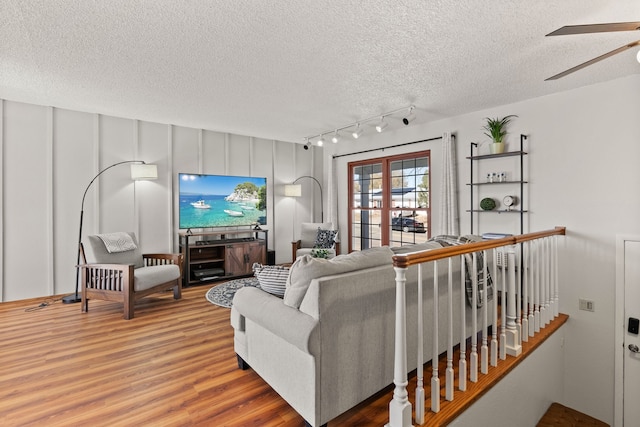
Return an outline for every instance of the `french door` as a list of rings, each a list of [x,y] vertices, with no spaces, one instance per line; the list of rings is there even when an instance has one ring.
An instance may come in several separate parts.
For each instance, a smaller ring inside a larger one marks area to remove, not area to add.
[[[349,185],[349,251],[359,250],[386,245],[397,246],[425,242],[430,236],[430,151],[421,152],[349,163],[349,174],[351,178]]]

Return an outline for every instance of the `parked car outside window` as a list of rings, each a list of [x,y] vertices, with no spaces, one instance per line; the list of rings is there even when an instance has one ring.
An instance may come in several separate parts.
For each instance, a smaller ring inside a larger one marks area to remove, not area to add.
[[[414,218],[396,217],[392,219],[392,230],[398,231],[420,233],[425,233],[426,231],[423,223],[415,220]]]

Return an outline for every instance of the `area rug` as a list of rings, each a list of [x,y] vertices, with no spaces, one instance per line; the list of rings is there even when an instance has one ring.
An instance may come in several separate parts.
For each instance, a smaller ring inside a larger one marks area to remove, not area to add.
[[[227,308],[231,308],[233,298],[237,290],[246,286],[250,286],[260,288],[257,278],[253,277],[247,277],[249,278],[244,278],[228,281],[215,286],[206,292],[206,299],[210,302],[216,305]]]

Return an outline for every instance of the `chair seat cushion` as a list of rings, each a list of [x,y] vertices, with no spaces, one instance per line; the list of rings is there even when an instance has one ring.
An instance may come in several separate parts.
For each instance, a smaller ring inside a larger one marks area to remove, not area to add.
[[[149,266],[139,268],[134,270],[134,291],[138,292],[149,289],[157,285],[178,279],[180,276],[180,270],[178,266],[173,264]]]

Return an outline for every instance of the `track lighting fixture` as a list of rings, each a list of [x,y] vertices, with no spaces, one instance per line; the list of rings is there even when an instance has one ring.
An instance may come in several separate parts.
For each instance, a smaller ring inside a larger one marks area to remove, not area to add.
[[[339,135],[337,130],[335,130],[334,134],[331,139],[331,140],[334,144],[338,142],[339,140]]]
[[[324,135],[331,135],[331,142],[336,143],[340,140],[340,136],[339,132],[353,129],[352,133],[353,139],[358,139],[365,131],[363,124],[376,121],[375,128],[378,133],[382,132],[391,124],[395,123],[395,121],[390,121],[389,117],[395,116],[394,119],[402,118],[404,125],[408,125],[416,117],[414,113],[414,105],[409,106],[387,112],[351,123],[344,126],[324,131],[319,134],[309,136],[305,138],[306,142],[305,147],[307,150],[312,143],[310,141],[316,138],[319,138],[316,143],[319,146],[323,146],[325,141]]]
[[[413,113],[413,107],[410,107],[409,110],[409,114],[405,117],[402,120],[405,125],[409,125],[409,123],[415,119],[415,115]]]
[[[383,115],[380,119],[380,121],[375,127],[375,128],[378,133],[381,133],[388,125],[388,123],[384,121],[384,117]]]
[[[360,127],[360,124],[358,123],[354,131],[353,131],[352,135],[354,139],[358,139],[363,133],[363,131]]]

